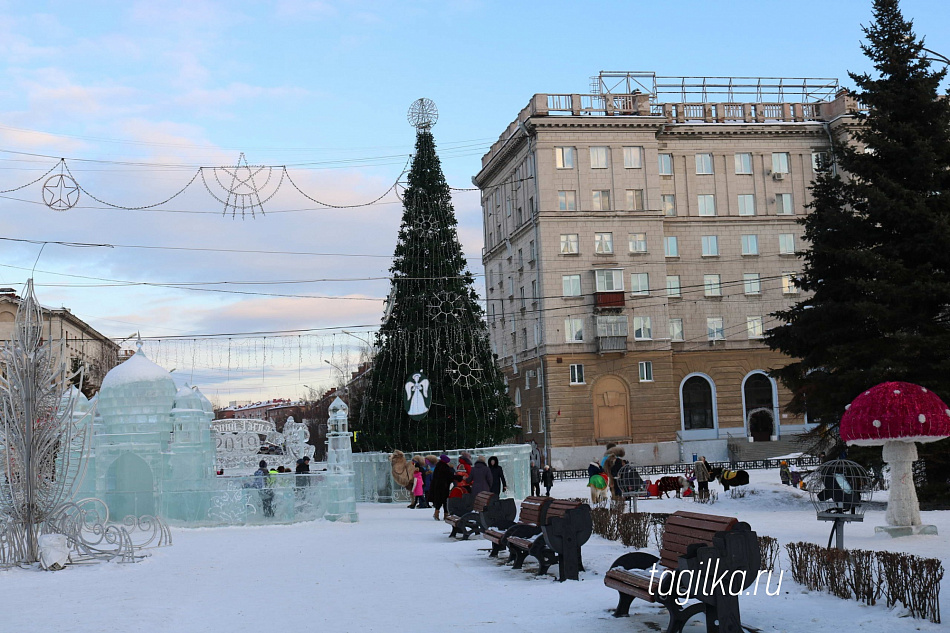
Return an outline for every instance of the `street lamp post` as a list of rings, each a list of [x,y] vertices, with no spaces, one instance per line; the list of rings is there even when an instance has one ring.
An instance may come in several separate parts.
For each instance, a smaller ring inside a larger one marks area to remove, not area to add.
[[[930,55],[928,56],[926,55],[919,58],[922,60],[931,61],[935,61],[943,64],[950,67],[950,58],[937,52],[927,48],[921,46],[921,50]]]

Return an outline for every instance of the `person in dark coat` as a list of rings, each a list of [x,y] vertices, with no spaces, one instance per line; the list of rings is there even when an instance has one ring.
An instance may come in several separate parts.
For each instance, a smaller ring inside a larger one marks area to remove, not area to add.
[[[476,495],[482,492],[490,491],[493,481],[491,471],[487,464],[484,456],[479,456],[473,466],[469,478],[471,485],[472,494]]]
[[[442,454],[434,469],[429,492],[429,500],[433,505],[435,509],[434,516],[435,520],[439,520],[439,514],[440,508],[444,508],[443,519],[448,512],[446,504],[455,473],[449,464],[450,460],[447,455]]]
[[[553,485],[554,481],[554,474],[552,470],[549,465],[545,465],[542,471],[541,476],[542,483],[545,488],[545,496],[550,496],[550,491]]]
[[[310,484],[309,477],[307,476],[310,472],[310,457],[306,456],[297,460],[295,472],[298,475],[304,475],[296,477],[296,492],[298,497],[304,495],[304,488]]]
[[[540,486],[541,478],[540,469],[536,462],[532,461],[530,463],[530,474],[531,496],[540,496]]]
[[[493,456],[488,459],[488,466],[492,476],[491,492],[499,495],[503,492],[507,492],[507,484],[503,469],[500,465],[497,456]]]

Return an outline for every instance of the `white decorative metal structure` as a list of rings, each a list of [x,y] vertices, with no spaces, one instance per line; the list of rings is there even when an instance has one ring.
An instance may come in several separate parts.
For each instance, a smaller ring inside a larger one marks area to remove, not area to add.
[[[43,535],[56,534],[64,536],[71,555],[78,559],[89,558],[135,560],[141,547],[170,544],[170,534],[162,522],[152,517],[129,518],[124,525],[110,525],[107,511],[102,501],[91,499],[73,500],[81,485],[91,443],[93,407],[77,412],[77,405],[86,401],[78,389],[71,387],[73,381],[82,382],[82,371],[73,374],[66,367],[65,341],[45,340],[43,312],[34,294],[33,281],[29,280],[18,308],[12,340],[6,343],[0,355],[0,565],[30,564],[43,561]],[[140,530],[147,535],[137,545],[131,534]]]

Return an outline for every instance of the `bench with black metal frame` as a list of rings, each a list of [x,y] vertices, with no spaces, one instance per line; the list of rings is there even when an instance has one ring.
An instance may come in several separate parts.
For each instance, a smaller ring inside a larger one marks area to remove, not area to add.
[[[742,633],[738,595],[756,580],[760,564],[760,554],[757,536],[748,524],[729,517],[679,511],[668,516],[665,524],[660,557],[641,552],[629,553],[617,559],[605,575],[604,584],[620,593],[614,617],[627,617],[633,598],[660,603],[668,610],[670,618],[666,633],[680,633],[688,620],[699,612],[706,612],[707,632]],[[734,586],[733,575],[737,571],[743,571],[741,587]],[[699,600],[688,606],[684,603],[691,599]],[[720,578],[729,579],[716,584]],[[668,582],[668,590],[661,589]],[[667,581],[670,571],[674,575]]]
[[[584,502],[561,499],[553,499],[542,508],[536,529],[519,529],[507,536],[507,544],[510,554],[509,560],[513,560],[513,568],[520,569],[528,556],[534,557],[538,562],[538,575],[544,575],[552,565],[558,564],[559,570],[559,580],[579,580],[579,571],[584,571],[581,553],[581,548],[589,539],[592,533],[592,522],[590,506]]]
[[[497,557],[498,553],[507,547],[507,540],[509,536],[515,534],[526,537],[536,536],[542,532],[539,526],[544,508],[551,502],[552,498],[543,496],[529,496],[522,501],[518,515],[518,520],[514,522],[514,515],[506,525],[504,521],[496,521],[495,525],[483,527],[482,536],[493,544],[489,557]],[[506,562],[510,562],[514,559],[510,556]]]

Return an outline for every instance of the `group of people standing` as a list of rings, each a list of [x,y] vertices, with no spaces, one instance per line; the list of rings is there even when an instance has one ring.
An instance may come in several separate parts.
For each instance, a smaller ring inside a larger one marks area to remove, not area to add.
[[[439,521],[441,509],[443,518],[448,514],[447,503],[449,498],[488,491],[498,494],[507,490],[507,483],[504,472],[497,457],[493,456],[487,459],[482,455],[473,461],[472,456],[468,451],[463,451],[453,468],[449,455],[445,454],[440,455],[414,456],[411,461],[414,466],[413,500],[408,508],[434,508],[434,519]]]
[[[275,497],[275,488],[278,484],[277,475],[294,472],[298,475],[305,475],[310,473],[310,458],[306,456],[297,460],[295,470],[291,471],[290,467],[279,466],[275,468],[269,468],[265,460],[259,461],[259,468],[255,471],[253,482],[249,485],[245,483],[245,487],[251,487],[259,490],[263,515],[269,518],[274,516],[273,502]],[[309,480],[305,477],[296,477],[296,486],[299,495],[302,486],[309,485]]]

